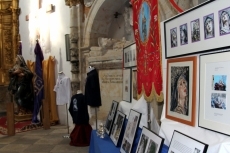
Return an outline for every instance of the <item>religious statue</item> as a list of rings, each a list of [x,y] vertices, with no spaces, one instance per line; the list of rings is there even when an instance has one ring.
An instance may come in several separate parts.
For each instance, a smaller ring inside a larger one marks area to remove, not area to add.
[[[32,114],[33,109],[34,105],[34,93],[33,86],[32,82],[33,74],[27,66],[24,59],[22,55],[17,55],[16,59],[15,60],[15,65],[9,70],[10,84],[9,83],[8,89],[13,96],[14,94],[14,100],[16,103],[17,104],[18,110],[16,113],[17,115]]]

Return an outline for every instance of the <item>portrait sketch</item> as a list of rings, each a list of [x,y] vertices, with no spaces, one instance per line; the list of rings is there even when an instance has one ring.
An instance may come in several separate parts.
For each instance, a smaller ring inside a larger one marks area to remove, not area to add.
[[[147,145],[149,137],[148,137],[144,134],[143,133],[141,139],[140,137],[140,142],[138,146],[137,151],[136,153],[145,153],[145,152]]]
[[[189,112],[189,73],[189,66],[172,66],[171,69],[171,94],[170,111],[171,111],[188,116]]]
[[[226,109],[226,93],[212,93],[211,96],[211,107],[214,108],[222,109]]]
[[[230,32],[230,7],[229,7],[227,8],[226,8],[222,10],[221,10],[217,13],[219,13],[219,26],[220,34],[221,36],[227,34],[229,34]]]
[[[215,36],[214,21],[214,14],[209,14],[211,15],[204,16],[203,20],[204,18],[204,35],[205,39],[214,38]]]
[[[191,30],[191,41],[194,42],[200,41],[200,23],[199,19],[195,19],[197,20],[191,21],[191,26],[190,24]]]
[[[212,75],[212,90],[226,91],[226,85],[227,75]]]
[[[188,35],[187,24],[184,24],[180,26],[180,44],[183,45],[187,44],[188,42]]]
[[[170,30],[171,40],[171,47],[174,48],[172,47],[177,47],[177,28],[174,28]]]

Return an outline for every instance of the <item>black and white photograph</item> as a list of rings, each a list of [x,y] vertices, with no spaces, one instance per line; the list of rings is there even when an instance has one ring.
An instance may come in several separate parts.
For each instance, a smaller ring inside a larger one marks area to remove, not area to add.
[[[176,47],[177,47],[177,28],[174,28],[170,30],[171,40],[171,48]]]
[[[222,109],[226,110],[226,93],[212,93],[211,96],[211,107],[214,108]]]
[[[163,145],[164,139],[157,134],[143,126],[142,131],[138,144],[136,151],[136,153],[160,153]]]
[[[110,134],[112,127],[112,126],[115,116],[118,106],[119,103],[113,100],[110,108],[109,115],[108,113],[107,119],[105,125],[105,130],[108,135]]]
[[[133,143],[134,139],[137,129],[139,126],[140,120],[142,115],[141,113],[136,111],[132,109],[131,108],[129,115],[126,127],[123,138],[120,150],[121,153],[130,153],[131,151],[131,150]]]
[[[188,44],[188,35],[187,24],[182,24],[184,25],[180,25],[180,44],[183,45]]]
[[[132,98],[132,89],[131,91],[132,85],[132,81],[131,83],[132,79],[132,75],[131,68],[126,68],[128,69],[124,69],[123,72],[123,93],[122,91],[123,96],[123,100],[129,102],[131,102]]]
[[[136,44],[134,43],[132,44],[131,44],[123,48],[123,54],[124,54],[123,56],[124,60],[123,58],[124,62],[124,68],[127,68],[136,66],[137,62],[136,58],[137,59],[136,55],[137,57],[136,48]]]
[[[120,136],[121,132],[126,116],[125,114],[119,111],[117,111],[116,115],[112,129],[110,137],[112,141],[113,141],[116,146],[118,145],[118,143]]]
[[[230,7],[229,7],[227,8],[226,8],[222,10],[221,10],[217,13],[219,13],[219,24],[220,36],[225,35],[230,33]]]
[[[215,33],[214,20],[214,14],[213,13],[206,16],[203,17],[204,27],[204,38],[207,39],[213,38],[215,37]]]
[[[191,39],[192,43],[200,41],[200,20],[198,19],[191,21],[190,28],[191,26]]]
[[[226,85],[228,85],[226,83],[227,79],[227,75],[212,75],[212,90],[222,91],[226,91],[227,87]]]

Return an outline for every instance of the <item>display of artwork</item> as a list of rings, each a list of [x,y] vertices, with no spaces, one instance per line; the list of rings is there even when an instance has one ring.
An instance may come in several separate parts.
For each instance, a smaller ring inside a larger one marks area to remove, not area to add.
[[[141,117],[142,114],[132,109],[131,108],[129,115],[127,124],[124,135],[121,146],[120,151],[122,153],[130,153],[132,148],[133,143],[137,128],[138,128]]]
[[[119,103],[113,100],[111,105],[109,113],[107,117],[107,119],[105,125],[105,130],[108,135],[110,134],[112,127],[115,115],[118,107]]]
[[[136,66],[137,62],[136,51],[136,44],[135,43],[128,46],[123,49],[123,58],[124,68]]]
[[[114,122],[110,136],[111,139],[116,146],[118,145],[118,142],[121,136],[121,133],[124,122],[126,118],[126,115],[123,113],[119,111],[117,111],[116,116],[114,120]]]

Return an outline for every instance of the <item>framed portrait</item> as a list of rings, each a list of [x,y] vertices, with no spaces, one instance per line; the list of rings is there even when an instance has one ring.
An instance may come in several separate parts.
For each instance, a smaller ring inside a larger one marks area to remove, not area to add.
[[[65,38],[66,52],[66,61],[70,61],[70,57],[71,59],[70,54],[70,41],[69,34],[65,34]]]
[[[123,58],[124,68],[126,68],[136,66],[137,62],[137,59],[136,54],[137,56],[136,49],[136,44],[134,43],[132,44],[127,46],[123,48]]]
[[[119,103],[113,100],[111,105],[109,113],[107,117],[107,119],[105,125],[105,130],[108,135],[110,135],[110,134],[114,120],[115,115],[118,107]]]
[[[138,144],[136,151],[136,153],[160,153],[163,145],[164,139],[155,133],[151,131],[145,127],[143,125],[142,131]]]
[[[183,123],[188,125],[193,126],[195,125],[196,99],[196,88],[197,66],[197,57],[195,56],[190,56],[192,57],[179,58],[171,59],[167,60],[167,76],[166,103],[166,118]]]
[[[222,36],[228,34],[230,34],[230,7],[226,8],[225,8],[221,10],[218,12],[219,26],[219,35]]]
[[[124,69],[123,72],[123,100],[129,102],[133,101],[132,100],[132,96],[131,98],[132,94],[132,90],[131,92],[132,88],[131,81],[132,81],[132,77],[131,68],[127,68],[129,69]]]
[[[183,152],[200,153],[206,153],[208,148],[208,144],[206,144],[202,142],[184,134],[176,130],[174,130],[173,134],[169,147],[168,153],[174,153]]]
[[[126,128],[124,134],[124,136],[122,140],[120,151],[122,153],[130,153],[132,148],[132,146],[136,132],[136,131],[139,126],[139,124],[141,117],[142,114],[132,109],[131,108],[129,115]]]
[[[165,55],[165,59],[200,53],[211,52],[216,50],[220,48],[224,49],[230,46],[229,42],[230,38],[230,35],[228,35],[230,32],[230,20],[229,16],[230,12],[230,1],[222,1],[208,0],[203,3],[178,15],[163,22],[162,39],[164,41]]]
[[[220,50],[220,52],[209,54],[205,54],[200,56],[200,88],[199,119],[198,126],[227,135],[230,135],[230,120],[229,122],[230,111],[228,108],[230,105],[229,96],[230,98],[230,73],[229,69],[230,59],[230,49],[226,50]]]
[[[112,125],[112,130],[110,136],[111,139],[115,145],[116,146],[118,146],[118,143],[121,138],[121,132],[124,124],[125,118],[126,120],[126,115],[123,113],[119,111],[117,111],[113,126]]]
[[[137,70],[138,69],[134,68],[132,70],[132,93],[133,97],[132,95],[133,99],[137,100]]]

